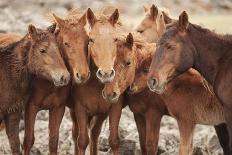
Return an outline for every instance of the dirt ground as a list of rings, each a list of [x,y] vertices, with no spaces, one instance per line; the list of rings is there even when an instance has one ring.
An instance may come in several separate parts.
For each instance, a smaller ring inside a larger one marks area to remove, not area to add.
[[[94,0],[96,1],[88,0],[0,0],[0,30],[3,31],[22,34],[26,33],[28,24],[32,23],[38,26],[44,27],[49,25],[46,15],[50,12],[54,12],[60,15],[64,15],[70,8],[79,8],[84,11],[88,6],[96,10],[97,10],[103,6],[113,5],[119,8],[122,15],[126,22],[124,24],[132,31],[136,26],[143,16],[143,4],[148,5],[152,4],[154,1],[146,0]],[[155,4],[168,8],[171,14],[175,17],[183,10],[187,10],[190,15],[190,21],[202,25],[218,32],[227,33],[232,32],[232,0],[227,0],[156,0]],[[132,113],[126,107],[123,111],[120,123],[121,150],[123,155],[139,155],[140,151],[137,130],[134,122]],[[219,155],[223,153],[218,143],[217,137],[213,128],[209,126],[199,125],[195,128],[194,141],[194,147],[196,154],[211,155]],[[177,155],[178,153],[179,134],[177,125],[175,120],[169,117],[164,117],[162,120],[159,145],[159,154],[166,155]],[[37,117],[35,129],[35,143],[32,150],[32,155],[43,155],[48,154],[48,113],[45,111],[41,111]],[[60,130],[59,153],[61,155],[69,155],[73,154],[73,145],[71,133],[72,122],[71,124],[69,113],[67,108]],[[105,155],[110,153],[110,149],[108,144],[107,139],[109,133],[108,128],[108,121],[106,121],[99,142],[100,155]],[[4,131],[0,131],[0,155],[9,155],[10,151],[7,138]],[[22,142],[24,132],[23,120],[20,126],[20,137]]]

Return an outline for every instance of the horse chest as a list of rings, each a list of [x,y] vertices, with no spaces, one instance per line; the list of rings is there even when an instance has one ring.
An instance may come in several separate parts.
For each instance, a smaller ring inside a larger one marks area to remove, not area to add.
[[[138,113],[142,114],[146,112],[148,107],[148,106],[147,102],[141,101],[143,100],[139,100],[135,101],[136,100],[132,101],[129,101],[128,103],[130,110],[134,113]]]
[[[88,86],[81,86],[76,88],[74,97],[78,102],[75,103],[80,104],[84,107],[85,107],[86,111],[91,115],[99,114],[104,113],[108,113],[110,109],[111,105],[111,104],[107,102],[103,99],[101,91],[103,88],[96,87],[91,85],[86,85]]]
[[[34,102],[29,104],[34,104],[34,106],[36,106],[41,110],[45,110],[50,109],[61,106],[61,105],[65,105],[68,103],[66,103],[69,93],[69,88],[68,86],[62,87],[57,88],[52,85],[52,87],[44,81],[41,81],[34,85],[33,93],[31,97],[33,101]]]

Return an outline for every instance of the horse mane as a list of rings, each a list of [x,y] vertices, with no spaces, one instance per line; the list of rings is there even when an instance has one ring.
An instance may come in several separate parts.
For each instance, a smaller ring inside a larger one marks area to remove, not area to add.
[[[82,13],[80,10],[80,9],[75,8],[71,10],[66,14],[68,15],[62,16],[58,16],[60,17],[67,23],[73,25],[79,24],[78,23],[78,21],[83,14]],[[46,19],[50,22],[52,23],[56,23],[56,21],[52,14],[52,12],[50,12],[50,13],[46,15]]]
[[[28,54],[26,54],[30,52],[25,52],[22,58],[23,59],[18,59],[16,48],[20,46],[22,45],[20,44],[24,44],[24,50],[29,51],[31,44],[31,42],[24,42],[28,39],[28,35],[27,35],[20,40],[16,42],[14,42],[4,47],[1,47],[0,50],[0,63],[8,78],[13,79],[15,80],[13,81],[20,81],[24,79],[27,75],[27,71],[26,67],[28,58]]]
[[[221,40],[225,42],[232,42],[232,35],[226,34],[219,34],[214,31],[212,31],[206,28],[203,28],[202,26],[195,24],[189,24],[189,28],[187,29],[191,30],[192,29],[198,32],[203,33],[212,37],[215,39]]]
[[[146,42],[146,41],[141,35],[137,35],[133,33],[134,43],[133,47],[132,47],[135,53],[137,61],[137,69],[142,64],[144,60],[150,57],[152,57],[152,56],[155,51],[156,44],[154,43],[150,43]],[[119,34],[118,36],[118,40],[121,42],[119,44],[123,45],[121,46],[126,46],[126,39],[127,35],[123,34]],[[119,54],[122,52],[118,52]]]

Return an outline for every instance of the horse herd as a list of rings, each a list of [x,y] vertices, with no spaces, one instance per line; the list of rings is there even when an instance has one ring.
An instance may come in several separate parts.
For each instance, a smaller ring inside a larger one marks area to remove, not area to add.
[[[20,155],[19,123],[23,110],[25,115],[25,131],[23,149],[25,155],[29,155],[34,141],[34,127],[36,115],[40,110],[49,110],[49,151],[51,155],[57,154],[59,133],[59,129],[65,110],[65,106],[69,107],[71,118],[73,123],[72,134],[75,146],[75,155],[84,155],[89,144],[90,146],[90,155],[98,155],[98,139],[104,120],[109,116],[109,144],[114,155],[119,155],[119,143],[118,128],[122,110],[127,105],[133,113],[139,135],[141,151],[143,155],[153,155],[157,153],[161,116],[168,115],[174,117],[178,123],[180,134],[180,140],[179,155],[187,155],[192,153],[193,130],[196,124],[205,124],[214,126],[225,155],[232,155],[232,114],[232,104],[229,99],[232,94],[231,80],[232,76],[232,68],[229,64],[232,60],[232,37],[228,35],[219,35],[197,25],[189,23],[187,12],[181,13],[178,20],[171,18],[168,12],[153,5],[149,8],[144,7],[145,17],[133,33],[123,32],[123,25],[119,19],[119,12],[117,8],[111,14],[104,12],[94,13],[90,8],[82,14],[75,10],[70,12],[65,18],[52,13],[52,24],[46,29],[39,29],[32,25],[28,25],[28,32],[24,37],[14,34],[0,33],[0,120],[5,123],[5,127],[13,155]]]

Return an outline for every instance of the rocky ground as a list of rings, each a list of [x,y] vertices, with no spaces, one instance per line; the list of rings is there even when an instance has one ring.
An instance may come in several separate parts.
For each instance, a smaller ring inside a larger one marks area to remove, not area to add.
[[[46,18],[47,13],[51,11],[63,15],[70,9],[78,7],[84,10],[87,7],[91,7],[96,10],[103,6],[112,4],[119,7],[122,14],[129,19],[126,24],[129,28],[133,28],[138,21],[143,15],[142,4],[152,4],[153,1],[145,0],[126,0],[128,1],[120,0],[103,0],[101,1],[83,0],[21,0],[0,0],[0,30],[3,31],[25,34],[27,30],[27,24],[32,23],[38,26],[44,27],[50,25]],[[232,0],[177,0],[169,1],[171,0],[156,0],[156,4],[169,8],[170,8],[170,12],[176,15],[183,10],[187,10],[192,16],[211,15],[224,14],[222,15],[231,14],[232,6]],[[134,122],[132,113],[126,107],[123,112],[120,124],[121,150],[123,155],[139,155],[140,151],[137,130]],[[223,153],[218,143],[217,137],[215,134],[214,128],[207,126],[200,125],[195,128],[194,142],[195,154],[204,155],[218,155]],[[179,133],[177,125],[175,120],[169,117],[164,117],[162,120],[159,147],[159,154],[166,155],[174,155],[178,154]],[[37,117],[35,129],[35,143],[32,150],[32,155],[43,155],[48,154],[48,113],[45,111],[41,111]],[[73,144],[71,134],[71,127],[72,125],[69,114],[67,109],[61,125],[60,132],[59,151],[60,155],[66,155],[73,154]],[[103,130],[99,141],[100,145],[100,155],[110,154],[110,149],[107,141],[107,137],[109,132],[108,127],[108,122],[107,120],[103,127]],[[10,153],[8,142],[4,131],[0,131],[0,154],[9,155]],[[23,120],[20,126],[20,138],[23,139],[24,131]],[[227,23],[226,27],[232,26]],[[224,31],[220,29],[216,29],[219,31]]]

